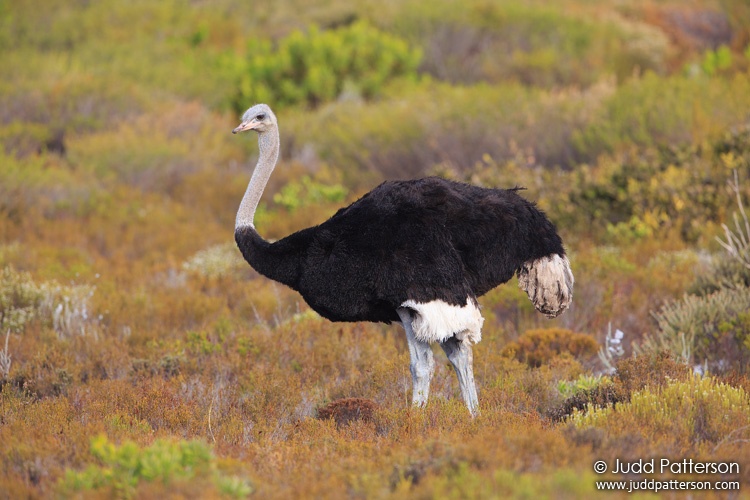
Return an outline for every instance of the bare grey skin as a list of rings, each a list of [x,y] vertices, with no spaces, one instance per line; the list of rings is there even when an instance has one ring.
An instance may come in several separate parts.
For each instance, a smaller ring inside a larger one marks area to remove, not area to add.
[[[405,330],[410,356],[410,369],[413,385],[413,404],[420,407],[426,405],[429,395],[429,390],[431,378],[434,372],[434,360],[431,345],[416,338],[412,327],[413,315],[411,309],[403,308],[397,311],[401,319],[401,323]],[[461,395],[470,412],[474,416],[478,414],[479,403],[473,375],[473,358],[471,346],[468,342],[461,342],[453,336],[439,344],[455,369],[458,378]]]

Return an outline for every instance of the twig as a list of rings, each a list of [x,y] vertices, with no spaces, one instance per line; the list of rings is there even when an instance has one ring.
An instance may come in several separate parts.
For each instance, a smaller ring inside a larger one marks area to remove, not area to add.
[[[7,378],[10,372],[11,360],[11,356],[8,350],[8,344],[10,333],[10,329],[8,329],[6,333],[5,345],[3,350],[0,351],[0,374],[4,379]]]
[[[211,416],[214,399],[212,399],[209,407],[208,416],[208,430],[213,442],[216,443],[216,439],[213,433],[211,423]]]
[[[742,427],[735,429],[728,434],[714,447],[713,452],[716,452],[718,448],[727,443],[730,437],[737,432],[750,428],[750,424]],[[750,439],[737,439],[729,442],[733,443],[739,443],[750,442]]]
[[[750,247],[750,221],[745,210],[742,199],[737,170],[733,170],[733,180],[728,181],[729,187],[735,195],[739,212],[739,217],[737,212],[733,213],[733,218],[736,231],[731,230],[725,223],[721,225],[725,235],[726,241],[718,237],[715,238],[719,243],[728,253],[732,257],[737,260],[748,269],[750,269],[750,257],[749,253]],[[740,215],[742,219],[742,224],[740,221]]]

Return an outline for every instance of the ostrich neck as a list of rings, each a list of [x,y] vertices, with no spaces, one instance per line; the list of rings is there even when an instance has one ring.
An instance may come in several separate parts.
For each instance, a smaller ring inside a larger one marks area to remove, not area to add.
[[[237,213],[235,227],[236,230],[248,226],[254,228],[254,216],[263,192],[272,173],[278,159],[279,151],[279,136],[277,127],[258,135],[259,149],[259,157],[255,168]]]

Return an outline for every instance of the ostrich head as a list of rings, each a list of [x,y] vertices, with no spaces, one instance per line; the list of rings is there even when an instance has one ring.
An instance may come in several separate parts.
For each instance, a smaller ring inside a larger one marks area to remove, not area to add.
[[[277,125],[276,117],[268,105],[264,104],[256,104],[247,110],[242,117],[242,123],[232,131],[234,134],[248,130],[254,130],[260,134],[261,134],[276,127]]]

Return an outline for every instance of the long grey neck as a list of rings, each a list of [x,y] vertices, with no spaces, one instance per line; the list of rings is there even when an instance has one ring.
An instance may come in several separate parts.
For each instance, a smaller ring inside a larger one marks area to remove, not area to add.
[[[235,230],[249,226],[254,228],[254,216],[264,190],[277,162],[279,153],[279,138],[278,129],[274,127],[275,128],[259,134],[258,138],[259,146],[259,158],[237,213],[236,217]]]

